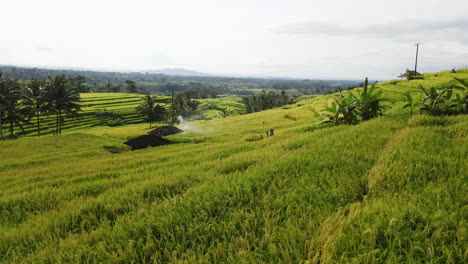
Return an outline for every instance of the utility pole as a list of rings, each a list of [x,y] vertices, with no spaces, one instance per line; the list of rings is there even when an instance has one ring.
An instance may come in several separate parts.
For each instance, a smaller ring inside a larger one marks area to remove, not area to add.
[[[414,76],[416,76],[417,70],[418,53],[418,50],[420,43],[417,43],[415,44],[417,48],[416,49],[416,56],[415,65]]]

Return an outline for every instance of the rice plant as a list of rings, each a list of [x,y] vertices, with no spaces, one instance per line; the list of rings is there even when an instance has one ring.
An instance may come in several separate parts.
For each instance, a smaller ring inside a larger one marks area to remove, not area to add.
[[[426,80],[375,85],[383,91],[382,99],[393,98],[392,107],[384,116],[349,126],[318,125],[320,121],[311,121],[310,114],[335,96],[355,99],[348,93],[319,96],[310,101],[305,100],[287,109],[278,108],[246,115],[187,123],[186,133],[168,136],[175,144],[132,151],[122,143],[129,138],[146,133],[148,124],[140,123],[116,127],[83,125],[64,130],[62,136],[23,137],[13,141],[0,140],[0,263],[360,263],[465,263],[467,239],[466,210],[468,188],[466,184],[468,127],[468,117],[464,115],[437,116],[415,113],[410,118],[403,108],[405,92],[417,92],[417,84],[427,85]],[[95,105],[83,107],[89,119],[99,121],[93,113],[107,102],[109,111],[133,111],[141,98],[119,94],[96,95],[83,95],[84,104]],[[262,121],[275,128],[275,137],[259,139],[264,130]],[[441,73],[432,81],[439,84],[447,84],[454,80]],[[341,113],[337,118],[339,124],[345,122]],[[286,113],[295,116],[296,120],[285,118]],[[468,73],[458,71],[457,75],[468,77]]]

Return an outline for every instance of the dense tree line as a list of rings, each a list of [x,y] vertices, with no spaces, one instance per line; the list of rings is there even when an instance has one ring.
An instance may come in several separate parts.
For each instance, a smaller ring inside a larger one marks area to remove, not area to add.
[[[55,115],[55,121],[56,125],[54,134],[61,135],[62,127],[65,121],[63,116],[76,117],[81,109],[79,104],[79,90],[80,88],[75,79],[70,79],[62,75],[57,76],[54,78],[50,78],[46,81],[42,80],[32,80],[26,83],[22,87],[16,79],[4,77],[3,73],[0,71],[0,138],[4,138],[3,127],[3,123],[6,123],[9,128],[9,137],[15,137],[14,131],[15,126],[19,128],[24,132],[24,125],[32,125],[31,120],[34,116],[36,120],[37,135],[40,136],[41,125],[41,121],[40,117],[46,115]]]
[[[46,79],[50,76],[64,75],[82,82],[80,92],[106,92],[119,90],[133,93],[136,92],[144,94],[163,94],[168,95],[173,91],[178,92],[190,90],[210,90],[216,93],[221,94],[254,95],[258,90],[267,89],[284,90],[291,94],[326,94],[329,90],[333,90],[335,86],[348,87],[356,87],[358,82],[347,80],[313,80],[307,79],[303,80],[285,79],[241,78],[219,77],[212,76],[208,77],[194,76],[176,76],[151,73],[129,72],[104,72],[69,70],[57,70],[33,68],[24,68],[8,66],[0,67],[4,73],[13,78],[22,79]],[[106,86],[109,83],[113,85],[110,87]]]
[[[273,91],[268,91],[262,90],[262,92],[257,95],[245,96],[242,98],[243,102],[246,106],[246,113],[251,113],[282,106],[292,103],[293,99],[287,95],[286,95],[285,91],[281,91],[281,94]]]

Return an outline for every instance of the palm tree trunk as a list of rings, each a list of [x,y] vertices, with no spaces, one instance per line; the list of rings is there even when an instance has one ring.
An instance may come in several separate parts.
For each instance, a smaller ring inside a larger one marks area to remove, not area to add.
[[[14,134],[14,123],[12,119],[10,119],[10,135],[13,136]]]
[[[62,116],[62,111],[60,108],[59,113],[59,133],[61,136],[62,128],[63,119]]]
[[[58,115],[58,111],[57,109],[56,116],[56,129],[55,134],[58,135],[58,125],[59,119]]]
[[[58,110],[58,135],[61,135],[61,110]]]
[[[0,140],[3,136],[2,121],[2,111],[0,111]]]
[[[36,111],[37,125],[37,136],[40,137],[40,118],[39,111]]]

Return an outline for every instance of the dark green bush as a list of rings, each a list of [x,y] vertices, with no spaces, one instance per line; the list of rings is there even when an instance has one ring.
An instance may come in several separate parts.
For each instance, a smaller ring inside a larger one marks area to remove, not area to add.
[[[112,119],[108,121],[107,125],[111,127],[114,127],[124,125],[126,124],[125,120],[122,119],[118,117],[113,119]]]
[[[329,119],[321,123],[331,123],[334,125],[345,124],[351,125],[374,118],[383,114],[383,110],[387,107],[381,105],[382,100],[382,91],[375,87],[375,83],[369,87],[368,82],[368,78],[366,78],[362,90],[357,90],[357,95],[356,95],[348,91],[347,97],[339,89],[339,97],[334,99],[334,101],[331,106],[325,106],[324,112],[329,112],[321,116]]]

